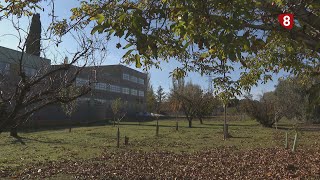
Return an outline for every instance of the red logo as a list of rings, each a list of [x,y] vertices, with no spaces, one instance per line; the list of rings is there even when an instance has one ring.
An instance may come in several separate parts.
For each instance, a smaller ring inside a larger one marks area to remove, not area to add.
[[[292,14],[287,13],[285,14],[281,14],[278,16],[278,20],[281,25],[285,28],[291,30],[293,28],[294,22],[294,15]]]

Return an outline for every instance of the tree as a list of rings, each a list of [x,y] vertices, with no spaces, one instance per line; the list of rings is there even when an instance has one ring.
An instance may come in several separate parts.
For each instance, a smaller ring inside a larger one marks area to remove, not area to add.
[[[254,100],[253,101],[252,96],[245,96],[245,99],[241,101],[241,109],[243,109],[251,118],[256,119],[259,123],[265,127],[272,127],[274,123],[278,121],[282,118],[281,114],[276,115],[277,111],[277,99],[274,93],[275,92],[268,92],[263,94],[259,101],[258,100]]]
[[[159,86],[156,93],[155,98],[156,96],[156,104],[157,102],[156,107],[156,111],[158,114],[161,113],[161,107],[164,100],[166,96],[166,93],[165,93],[163,88],[160,86]]]
[[[115,99],[112,103],[111,106],[114,116],[114,120],[117,120],[117,146],[119,149],[120,145],[120,129],[119,124],[120,126],[120,121],[125,117],[126,113],[126,103],[121,100],[121,98],[119,98]]]
[[[26,53],[35,55],[36,56],[40,56],[41,48],[41,41],[40,43],[41,37],[41,27],[40,14],[34,14],[32,17],[31,25],[30,27],[30,31],[27,38],[26,43]]]
[[[319,110],[320,104],[319,97],[320,87],[318,82],[319,77],[301,76],[291,76],[285,79],[280,79],[278,84],[275,90],[275,92],[279,100],[279,103],[282,110],[283,115],[289,119],[296,119],[301,121],[305,120],[311,122],[319,122]]]
[[[299,82],[299,78],[295,77],[289,77],[286,79],[280,79],[277,86],[276,85],[275,93],[278,103],[277,108],[281,111],[280,113],[284,116],[289,119],[293,119],[293,118],[297,119],[302,120],[306,119],[307,115],[308,100],[307,97],[308,97],[307,93],[306,88],[302,86],[301,82]]]
[[[93,81],[90,76],[88,84],[76,87],[77,91],[72,96],[66,97],[60,93],[74,85],[77,77],[84,67],[93,64],[99,65],[99,57],[104,58],[104,52],[99,52],[100,56],[96,56],[95,52],[104,48],[104,44],[95,36],[88,35],[83,31],[77,31],[76,27],[66,22],[58,21],[56,16],[49,11],[51,16],[52,21],[49,27],[42,27],[46,32],[39,37],[39,29],[40,23],[38,14],[33,17],[29,33],[25,37],[26,27],[22,26],[19,20],[23,16],[32,16],[38,8],[43,9],[37,4],[41,1],[26,1],[20,2],[8,0],[4,6],[2,1],[0,7],[1,17],[0,22],[6,20],[11,22],[13,27],[17,31],[10,34],[17,38],[19,44],[16,45],[21,53],[6,53],[1,50],[1,56],[11,60],[11,64],[15,71],[11,71],[7,74],[0,74],[0,101],[4,108],[5,112],[0,120],[0,133],[7,129],[11,129],[11,136],[18,137],[17,128],[32,118],[33,114],[42,109],[50,105],[58,105],[61,103],[69,103],[82,96],[90,91],[90,86]],[[70,37],[70,41],[75,40],[74,46],[76,50],[68,52],[71,58],[70,62],[61,65],[57,65],[63,60],[59,56],[60,53],[49,47],[58,47],[62,40],[66,36]],[[45,42],[46,46],[40,50],[45,56],[47,50],[54,55],[52,60],[53,66],[45,59],[26,53],[26,48],[31,53],[39,54],[40,42]],[[44,63],[34,63],[35,58]],[[85,24],[82,29],[86,28]]]
[[[179,89],[174,92],[174,98],[181,103],[181,108],[187,119],[189,124],[189,128],[192,128],[192,121],[197,115],[197,110],[199,103],[199,97],[200,99],[202,95],[202,91],[200,86],[199,85],[195,85],[190,82],[188,82],[185,86],[185,87]]]
[[[177,79],[173,77],[172,78],[172,88],[170,89],[170,93],[168,95],[168,99],[169,107],[175,115],[176,119],[176,130],[180,129],[179,128],[178,115],[178,113],[182,111],[182,104],[178,97],[176,93],[182,91],[185,85],[184,84],[184,78]]]
[[[208,115],[212,115],[214,109],[218,107],[220,103],[219,102],[212,94],[207,92],[208,93],[202,93],[202,95],[198,97],[198,99],[196,109],[196,115],[200,122],[200,124],[203,124],[203,117],[207,116]]]
[[[69,119],[70,123],[69,130],[70,133],[71,131],[72,126],[71,117],[72,115],[75,111],[77,107],[77,101],[75,100],[65,103],[61,103],[61,105],[62,109]],[[62,90],[60,94],[66,98],[69,98],[74,96],[74,95],[79,93],[77,88],[75,86],[71,86],[67,88]]]
[[[185,65],[174,72],[174,76],[183,76],[189,71],[196,71],[203,73],[218,72],[224,68],[218,64],[218,60],[226,61],[225,65],[239,64],[243,72],[238,80],[239,88],[249,89],[251,85],[256,84],[258,80],[266,81],[270,79],[272,74],[284,70],[299,73],[311,72],[316,74],[320,72],[309,64],[319,57],[320,49],[319,45],[320,35],[320,28],[319,24],[320,14],[318,1],[299,1],[291,0],[267,1],[259,0],[253,1],[249,0],[239,1],[194,0],[182,1],[175,0],[165,1],[148,1],[140,0],[136,1],[94,1],[90,3],[84,3],[78,8],[73,9],[73,17],[78,15],[90,17],[96,24],[91,33],[108,33],[124,39],[128,42],[124,47],[128,50],[124,57],[128,62],[135,62],[141,66],[141,61],[144,66],[157,65],[158,57],[167,62],[170,58],[175,58]],[[293,29],[289,31],[280,26],[277,16],[285,11],[295,14],[295,21]]]
[[[150,74],[148,74],[147,79],[147,92],[146,97],[147,111],[150,112],[155,112],[156,108],[156,98],[155,94],[153,90],[153,86],[151,85],[150,78]]]
[[[121,100],[121,98],[116,98],[118,99],[113,100],[111,106],[112,111],[114,115],[114,116],[115,121],[116,119],[118,126],[120,122],[126,114],[126,113],[125,109],[126,103]]]
[[[170,109],[177,115],[177,113],[181,112],[181,103],[179,99],[178,100],[176,92],[182,92],[185,85],[184,80],[184,78],[181,78],[177,79],[173,77],[172,78],[172,88],[170,89],[170,93],[168,95],[168,101],[170,105]]]

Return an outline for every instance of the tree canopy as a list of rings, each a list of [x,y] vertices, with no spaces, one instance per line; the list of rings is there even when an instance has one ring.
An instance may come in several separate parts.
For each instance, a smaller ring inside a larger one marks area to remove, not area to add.
[[[101,1],[83,2],[79,8],[72,9],[73,14],[72,19],[77,20],[81,17],[88,17],[81,23],[96,22],[96,26],[92,29],[92,33],[103,33],[125,39],[127,44],[116,44],[118,48],[122,47],[128,51],[123,58],[128,62],[135,62],[137,67],[148,67],[153,65],[158,66],[160,61],[169,61],[173,58],[179,60],[183,65],[174,71],[173,75],[179,77],[183,76],[190,71],[197,71],[201,73],[209,73],[222,74],[227,69],[231,71],[235,63],[239,64],[242,71],[240,78],[236,81],[232,82],[237,89],[241,88],[248,89],[260,80],[266,81],[272,78],[272,73],[276,73],[282,70],[289,71],[293,73],[309,73],[316,74],[320,73],[312,64],[318,63],[320,48],[320,1],[312,1],[280,0],[275,1],[249,0],[234,1],[216,0],[154,0],[150,1],[140,0],[123,0],[117,1],[99,0]],[[294,28],[290,31],[280,26],[277,16],[284,12],[294,13]],[[227,77],[215,79],[222,84],[231,80]]]

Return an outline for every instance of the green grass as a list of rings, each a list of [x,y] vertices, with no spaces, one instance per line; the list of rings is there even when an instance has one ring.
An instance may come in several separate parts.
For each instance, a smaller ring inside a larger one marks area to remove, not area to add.
[[[55,130],[47,130],[29,133],[19,133],[25,145],[5,133],[0,134],[0,168],[12,168],[28,166],[31,163],[50,161],[56,161],[74,159],[84,159],[97,157],[104,151],[125,151],[129,149],[147,151],[171,151],[176,153],[185,152],[193,152],[223,146],[231,146],[238,150],[242,150],[254,148],[273,147],[279,147],[283,146],[285,133],[286,130],[278,130],[262,127],[254,121],[237,121],[229,122],[229,132],[233,137],[224,142],[222,139],[222,121],[204,121],[205,124],[200,125],[198,120],[193,122],[193,128],[187,128],[187,120],[179,120],[179,131],[175,131],[175,120],[159,120],[160,128],[159,137],[155,136],[156,132],[155,121],[142,123],[139,125],[135,122],[124,122],[120,125],[121,137],[121,149],[116,148],[116,136],[117,128],[111,125],[91,127],[83,127],[73,128],[70,134],[67,129]],[[313,148],[319,146],[320,138],[320,131],[307,131],[299,134],[299,139],[298,148]],[[129,146],[124,146],[124,136],[130,137]],[[287,120],[278,127],[291,127]],[[294,133],[291,129],[289,134],[291,146]]]

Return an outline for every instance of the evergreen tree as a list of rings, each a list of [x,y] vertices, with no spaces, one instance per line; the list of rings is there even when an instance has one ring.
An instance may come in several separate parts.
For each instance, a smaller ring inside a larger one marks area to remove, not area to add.
[[[166,96],[166,92],[165,94],[163,87],[162,89],[162,86],[159,86],[156,93],[156,100],[157,104],[156,109],[157,113],[160,113],[161,109],[161,106]]]
[[[41,42],[40,44],[41,34],[41,27],[40,14],[34,14],[32,18],[32,20],[28,36],[26,42],[26,53],[35,55],[36,56],[40,56]]]
[[[150,112],[154,112],[156,107],[156,99],[155,94],[153,90],[153,87],[150,82],[150,74],[147,74],[147,92],[146,97],[147,111]]]

